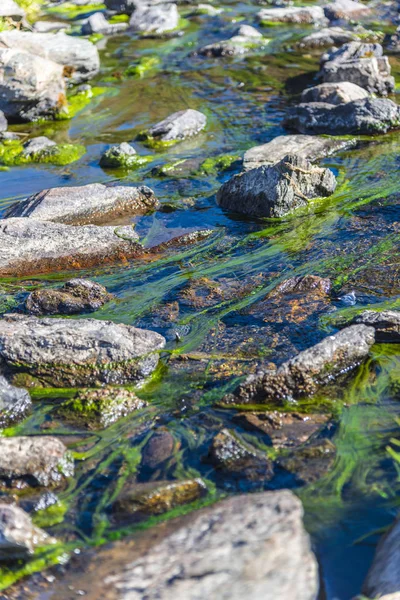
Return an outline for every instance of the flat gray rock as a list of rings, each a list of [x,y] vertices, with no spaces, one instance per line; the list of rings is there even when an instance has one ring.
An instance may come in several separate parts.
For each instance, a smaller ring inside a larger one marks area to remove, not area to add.
[[[363,585],[362,592],[369,598],[378,598],[382,600],[388,595],[387,600],[399,600],[400,596],[400,572],[399,568],[400,554],[400,521],[397,519],[387,533],[381,539],[377,547],[373,561]]]
[[[143,380],[152,373],[158,363],[159,358],[158,351],[165,346],[165,339],[155,332],[113,322],[90,319],[67,320],[60,318],[39,318],[32,316],[8,315],[0,320],[0,356],[11,370],[17,368],[53,387],[74,387],[106,384],[121,384]]]
[[[150,549],[145,555],[134,562],[121,568],[121,572],[106,579],[106,584],[115,587],[119,598],[127,600],[196,600],[202,599],[239,600],[317,600],[319,586],[317,562],[311,550],[310,541],[302,522],[303,513],[301,502],[288,490],[232,497],[202,511],[186,526],[181,528]]]
[[[314,32],[302,38],[296,45],[297,48],[312,49],[334,46],[339,46],[352,41],[357,41],[358,37],[356,33],[351,31],[345,30],[340,27],[328,27]]]
[[[0,18],[10,18],[16,21],[20,21],[21,19],[25,17],[25,11],[13,0],[1,0],[0,9]]]
[[[180,141],[197,134],[205,128],[207,121],[206,116],[202,113],[196,110],[190,109],[186,109],[172,114],[162,121],[153,126],[146,132],[148,136],[157,141],[164,142],[171,142]]]
[[[30,516],[17,506],[3,503],[0,503],[0,563],[27,559],[33,554],[36,547],[57,543],[56,540],[48,535],[45,531],[35,526],[32,522]]]
[[[263,165],[272,165],[280,161],[286,156],[290,154],[298,154],[308,161],[314,162],[340,151],[349,149],[356,145],[356,139],[340,140],[333,138],[297,134],[299,135],[295,135],[279,136],[267,143],[262,145],[253,147],[246,151],[243,158],[243,168],[247,171]]]
[[[326,338],[314,346],[300,353],[295,357],[284,363],[275,371],[268,371],[249,376],[233,393],[225,397],[224,402],[229,403],[248,403],[252,404],[274,402],[278,404],[304,396],[313,394],[322,386],[332,382],[334,378],[355,368],[368,356],[369,351],[375,340],[375,328],[364,325],[352,325],[333,335]]]
[[[302,24],[306,24],[327,23],[323,8],[318,6],[300,7],[291,7],[261,9],[257,14],[258,22],[276,22]]]
[[[336,185],[335,175],[328,169],[313,166],[310,162],[297,155],[288,155],[278,163],[259,167],[234,176],[221,187],[217,194],[217,203],[224,208],[240,213],[258,217],[281,217],[290,213],[300,207],[307,206],[310,199],[328,196],[334,192]]]
[[[353,0],[335,0],[334,2],[327,4],[324,8],[325,15],[330,21],[341,20],[354,20],[371,15],[372,13],[371,9],[363,4],[362,2],[357,2]]]
[[[380,134],[385,133],[391,129],[398,128],[400,124],[400,108],[392,100],[381,98],[373,98],[369,97],[344,104],[334,105],[322,102],[303,103],[292,108],[290,114],[284,119],[283,124],[286,128],[306,134],[346,135],[351,134]]]
[[[61,270],[88,268],[92,266],[124,261],[137,256],[144,252],[143,248],[138,242],[138,235],[131,226],[119,227],[100,227],[92,225],[74,227],[69,225],[54,223],[37,219],[19,218],[9,218],[0,221],[0,276],[14,276]]]
[[[58,438],[47,436],[17,436],[0,438],[0,478],[7,483],[18,486],[22,485],[45,486],[60,484],[62,480],[73,475],[74,471],[73,459],[64,444]]]
[[[151,189],[145,186],[121,186],[109,187],[98,183],[84,186],[53,188],[41,191],[26,199],[11,206],[6,212],[5,218],[18,217],[38,219],[45,221],[77,225],[84,225],[90,223],[101,223],[110,219],[126,215],[143,214],[158,207],[159,203]]]
[[[112,23],[108,22],[103,13],[97,12],[89,17],[82,27],[82,34],[85,35],[97,34],[108,35],[114,35],[125,31],[128,27],[128,23]]]
[[[304,90],[301,96],[301,103],[314,102],[326,102],[335,105],[341,104],[369,97],[368,91],[353,83],[347,82],[340,82],[338,83],[324,83]]]
[[[0,47],[3,45],[8,48],[14,48],[20,50],[24,50],[29,53],[52,61],[68,68],[69,72],[68,74],[74,83],[85,81],[96,75],[100,67],[100,62],[97,48],[90,41],[74,36],[69,36],[62,32],[56,34],[50,33],[42,33],[13,30],[11,31],[4,31],[0,33]]]
[[[129,23],[129,28],[134,31],[148,33],[162,34],[162,33],[176,29],[179,23],[179,15],[177,5],[173,3],[167,3],[148,6],[149,5],[142,5],[135,9],[131,16]]]
[[[29,392],[23,389],[12,386],[8,382],[4,377],[0,376],[0,429],[22,419],[27,415],[31,407],[32,403]]]
[[[389,310],[381,311],[366,310],[355,317],[351,322],[355,324],[364,324],[374,328],[375,330],[376,341],[386,343],[400,343],[400,311]]]

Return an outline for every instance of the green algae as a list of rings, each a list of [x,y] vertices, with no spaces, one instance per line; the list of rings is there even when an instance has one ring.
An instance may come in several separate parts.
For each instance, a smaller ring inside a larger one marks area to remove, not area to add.
[[[10,140],[12,141],[5,140],[0,145],[0,164],[8,166],[19,166],[37,163],[44,164],[49,164],[61,166],[70,164],[78,160],[84,155],[86,151],[85,147],[78,144],[59,144],[52,146],[34,154],[28,156],[24,155],[24,149],[22,144],[18,141]]]
[[[146,73],[153,71],[160,65],[161,61],[159,57],[155,56],[146,56],[142,57],[134,63],[130,64],[124,72],[125,77],[138,77],[142,78]]]
[[[199,171],[204,173],[207,175],[212,175],[225,170],[229,169],[233,163],[241,159],[240,155],[225,154],[227,155],[220,155],[216,157],[210,157],[205,160],[200,166]]]
[[[159,151],[163,151],[173,146],[182,141],[178,139],[174,140],[165,141],[158,139],[154,137],[145,130],[143,130],[137,135],[137,140],[141,142],[146,146],[154,150]]]
[[[58,501],[46,508],[35,512],[32,519],[33,523],[38,527],[43,528],[48,528],[54,526],[63,522],[66,514],[68,510],[68,505],[63,502],[58,500]]]
[[[91,87],[82,91],[78,91],[70,95],[68,95],[66,104],[56,117],[56,120],[67,120],[71,119],[87,106],[88,106],[93,99],[104,94],[108,88],[96,86],[95,87]]]
[[[129,22],[129,15],[125,14],[115,14],[117,15],[112,15],[109,19],[109,23],[113,24],[124,23]]]
[[[104,3],[95,3],[87,5],[77,5],[72,2],[65,2],[60,5],[47,7],[46,10],[49,14],[54,14],[62,16],[69,19],[73,19],[79,17],[80,15],[104,10],[106,7]]]

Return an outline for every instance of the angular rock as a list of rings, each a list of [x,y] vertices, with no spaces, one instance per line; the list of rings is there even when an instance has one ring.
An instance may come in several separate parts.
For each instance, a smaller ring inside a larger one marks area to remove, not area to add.
[[[125,215],[142,214],[158,207],[159,203],[152,190],[145,186],[120,186],[110,187],[96,183],[83,186],[54,188],[44,190],[33,195],[24,200],[12,205],[5,213],[5,218],[21,217],[74,225],[83,225],[102,222]]]
[[[334,2],[330,3],[324,7],[325,16],[331,21],[338,20],[354,20],[368,16],[372,13],[371,9],[360,2],[352,0],[335,0]]]
[[[251,148],[244,153],[243,162],[243,168],[247,171],[263,165],[273,165],[280,161],[288,155],[299,155],[311,162],[315,162],[342,150],[346,150],[355,146],[357,142],[355,139],[340,140],[332,138],[312,136],[310,135],[286,135],[277,137],[265,144]]]
[[[340,27],[328,27],[312,33],[302,38],[296,45],[296,47],[304,49],[314,49],[335,46],[339,46],[353,41],[357,41],[358,37],[356,33],[352,31],[345,30]]]
[[[35,548],[57,542],[51,537],[44,531],[33,524],[30,516],[17,506],[8,504],[0,503],[0,562],[11,562],[19,560],[27,560],[34,552]]]
[[[388,310],[380,311],[366,310],[355,317],[352,321],[353,324],[362,324],[375,328],[375,335],[377,343],[400,343],[400,311]]]
[[[19,21],[25,17],[25,11],[13,0],[2,0],[0,7],[0,18],[10,18],[15,21]]]
[[[174,437],[168,431],[162,430],[156,430],[151,436],[143,448],[142,453],[141,468],[147,470],[153,471],[163,466],[165,462],[173,457],[176,444]]]
[[[302,521],[303,512],[300,501],[288,490],[232,497],[202,511],[186,525],[170,535],[120,572],[107,578],[106,583],[115,586],[121,596],[129,596],[130,600],[185,600],[189,598],[243,600],[278,600],[315,600],[318,595],[318,569],[317,562],[310,548],[310,540],[304,529]]]
[[[56,34],[31,32],[13,30],[0,32],[0,47],[3,45],[7,48],[25,51],[31,55],[39,56],[44,59],[50,60],[64,67],[64,75],[69,76],[74,83],[85,81],[98,73],[100,66],[99,56],[97,48],[90,41],[74,36],[67,35],[62,32]]]
[[[59,288],[46,289],[44,288],[33,291],[26,300],[25,305],[25,309],[29,314],[36,315],[64,314],[68,315],[94,311],[113,299],[113,295],[108,293],[105,287],[93,281],[84,279],[72,279]]]
[[[138,242],[138,236],[131,226],[119,227],[99,227],[94,225],[78,226],[74,227],[37,219],[17,218],[8,218],[0,221],[0,276],[14,276],[72,269],[81,269],[96,265],[125,261],[144,253],[144,249]]]
[[[332,382],[334,378],[355,368],[366,358],[375,340],[375,332],[373,328],[363,325],[354,325],[344,329],[332,336],[327,337],[323,341],[300,353],[295,357],[284,363],[275,371],[268,371],[249,376],[244,383],[238,386],[233,395],[225,396],[224,403],[261,403],[275,402],[279,405],[283,401],[296,399],[302,396],[314,394],[319,387]]]
[[[145,133],[140,136],[146,139],[168,144],[178,142],[197,134],[205,128],[207,121],[206,115],[196,110],[190,109],[186,109],[172,114],[162,121],[153,126]]]
[[[66,91],[62,66],[52,61],[28,53],[17,48],[0,48],[0,109],[8,119],[23,121],[33,121],[43,117],[48,118],[54,118],[66,103]],[[2,126],[4,131],[4,121],[2,120]]]
[[[141,381],[153,372],[159,361],[158,351],[164,347],[166,339],[154,332],[108,321],[89,319],[68,320],[60,318],[39,318],[20,315],[8,315],[0,321],[0,356],[11,370],[21,371],[55,387],[64,387],[97,386],[103,384],[122,384],[132,381]]]
[[[380,98],[367,98],[343,104],[335,105],[320,102],[301,104],[292,108],[290,115],[285,118],[283,125],[290,130],[300,131],[300,133],[337,135],[358,134],[371,134],[384,133],[400,126],[400,109],[392,100]]]
[[[0,428],[3,428],[15,422],[24,418],[30,410],[32,403],[28,391],[10,385],[4,377],[0,376]]]
[[[36,154],[51,147],[56,146],[55,142],[44,136],[38,136],[40,137],[33,138],[28,141],[24,145],[23,155],[27,157],[31,157]]]
[[[319,6],[313,6],[307,7],[293,7],[273,8],[263,9],[257,13],[258,22],[279,22],[286,23],[307,24],[326,23],[327,21],[324,14],[324,10]]]
[[[301,103],[314,102],[325,102],[334,105],[343,104],[360,99],[368,98],[369,96],[367,91],[354,83],[346,82],[340,82],[338,83],[324,83],[304,90],[301,96]]]
[[[400,521],[398,518],[389,530],[381,539],[378,544],[373,561],[363,585],[362,591],[368,598],[385,598],[388,593],[388,600],[392,600],[391,594],[394,594],[393,600],[397,600],[397,597],[400,593],[400,572],[398,567],[400,558]]]
[[[21,484],[33,486],[48,486],[61,483],[64,478],[72,476],[74,472],[74,463],[72,457],[62,442],[58,438],[43,436],[27,437],[23,436],[0,438],[0,478],[9,485],[15,485],[19,487]]]
[[[178,28],[179,22],[179,15],[177,5],[173,3],[167,3],[165,4],[161,4],[149,6],[147,5],[139,5],[133,12],[129,22],[129,28],[134,31],[140,32],[161,34]]]
[[[259,167],[234,176],[220,188],[217,194],[217,203],[224,208],[240,213],[258,217],[281,217],[302,206],[307,206],[309,201],[314,198],[328,196],[334,192],[336,185],[335,175],[328,169],[316,167],[300,156],[289,155],[274,165]]]
[[[82,34],[85,35],[97,34],[108,35],[114,35],[125,31],[128,27],[128,23],[109,23],[102,12],[97,12],[90,16],[82,27]]]

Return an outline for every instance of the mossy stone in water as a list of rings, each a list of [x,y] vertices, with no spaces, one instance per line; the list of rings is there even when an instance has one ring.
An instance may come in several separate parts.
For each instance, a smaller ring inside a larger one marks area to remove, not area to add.
[[[48,146],[37,152],[26,154],[23,146],[19,141],[11,140],[4,140],[0,145],[0,165],[13,166],[25,165],[33,163],[46,163],[61,166],[67,165],[80,159],[85,154],[86,150],[84,146],[76,144],[59,144]]]
[[[149,156],[139,156],[134,148],[125,142],[119,145],[113,146],[105,151],[100,160],[100,166],[104,168],[129,168],[127,169],[137,168],[153,159]]]
[[[144,56],[134,63],[130,64],[124,72],[125,76],[132,77],[143,77],[147,72],[155,69],[161,62],[159,58],[155,56]]]

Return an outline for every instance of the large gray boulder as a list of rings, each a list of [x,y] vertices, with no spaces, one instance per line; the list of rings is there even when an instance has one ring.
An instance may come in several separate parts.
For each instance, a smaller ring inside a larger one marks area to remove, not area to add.
[[[4,377],[0,376],[0,429],[23,418],[26,416],[30,409],[32,404],[30,396],[26,390],[12,386],[8,382]]]
[[[121,569],[120,573],[107,578],[106,584],[115,589],[118,597],[133,600],[196,600],[202,599],[237,600],[317,600],[319,587],[317,562],[311,550],[310,541],[302,522],[303,513],[301,502],[288,490],[232,497],[202,511],[185,526],[179,529],[154,546],[142,557]]]
[[[0,276],[14,276],[61,270],[76,269],[82,269],[101,264],[125,261],[143,253],[144,249],[138,242],[138,235],[131,226],[119,227],[110,226],[106,227],[99,227],[94,225],[80,226],[75,227],[37,219],[17,218],[8,218],[0,221]]]
[[[365,310],[351,321],[355,324],[364,324],[375,329],[376,342],[389,343],[400,343],[400,311],[388,310],[381,311]]]
[[[322,102],[303,103],[292,108],[290,113],[283,122],[284,126],[291,130],[306,134],[321,134],[336,135],[359,134],[370,134],[385,133],[391,129],[400,127],[400,107],[389,99],[377,98],[366,98],[344,104],[334,105]]]
[[[206,115],[196,110],[190,109],[186,109],[172,114],[165,119],[150,128],[139,137],[141,137],[159,142],[168,144],[181,141],[197,134],[205,128],[207,121]]]
[[[273,165],[280,161],[286,156],[290,154],[297,154],[309,161],[314,162],[331,155],[336,152],[354,147],[356,144],[356,139],[339,140],[339,139],[298,134],[294,135],[279,136],[267,143],[262,145],[253,147],[246,151],[243,158],[243,167],[245,171],[264,165]]]
[[[12,48],[25,51],[30,54],[35,55],[54,62],[64,67],[64,75],[69,76],[74,83],[85,81],[98,73],[100,66],[98,51],[94,44],[87,40],[74,36],[69,36],[62,32],[56,34],[46,33],[29,32],[16,30],[4,31],[0,33],[0,47]]]
[[[289,6],[291,7],[273,8],[261,9],[257,14],[258,22],[278,22],[287,23],[306,24],[327,23],[327,20],[324,14],[324,10],[319,6],[311,6],[295,7]]]
[[[0,320],[0,357],[11,370],[22,371],[54,387],[74,387],[106,384],[122,384],[129,382],[141,381],[151,374],[158,364],[159,352],[165,345],[165,339],[157,333],[122,324],[92,319],[84,319],[68,320],[60,318],[39,318],[31,316],[15,315],[8,315]]]
[[[271,370],[251,375],[231,394],[225,397],[224,402],[241,404],[246,403],[254,404],[274,402],[278,404],[304,396],[313,394],[322,386],[332,382],[334,378],[355,368],[366,358],[375,340],[375,332],[373,328],[365,325],[354,325],[344,329],[332,336],[327,337],[323,341],[300,353],[295,357],[284,363],[275,371]]]
[[[1,0],[0,7],[0,18],[10,18],[15,21],[19,21],[25,17],[25,11],[13,0]]]
[[[30,516],[17,506],[3,503],[0,503],[0,562],[11,562],[19,560],[26,560],[33,554],[36,547],[52,544],[57,542],[44,531],[33,524]]]
[[[0,438],[0,477],[4,482],[18,487],[22,485],[45,486],[60,484],[64,479],[73,475],[74,471],[74,463],[72,457],[63,443],[58,438],[47,436],[37,436],[33,437],[21,436]]]
[[[368,16],[372,13],[371,9],[367,6],[360,2],[352,0],[335,0],[334,2],[330,3],[323,8],[326,16],[330,21],[341,20],[354,20]]]
[[[335,175],[328,169],[314,166],[308,161],[297,155],[289,155],[274,165],[259,167],[234,176],[221,187],[217,194],[217,203],[224,208],[240,213],[258,217],[281,217],[300,207],[307,206],[309,201],[314,198],[328,196],[334,192],[336,185]]]
[[[381,539],[377,547],[373,562],[369,570],[362,589],[363,594],[369,598],[378,598],[383,600],[387,595],[395,594],[395,596],[388,596],[388,600],[398,600],[400,597],[400,571],[399,567],[400,555],[400,521],[398,518],[390,529]]]
[[[140,5],[133,12],[129,22],[129,28],[134,31],[146,33],[152,33],[159,34],[176,29],[179,23],[179,15],[176,3],[164,3],[166,4],[150,5]]]
[[[32,121],[42,118],[52,118],[58,114],[66,100],[66,91],[63,73],[63,67],[55,62],[31,54],[17,48],[6,48],[0,47],[0,109],[7,118],[13,120]],[[4,120],[0,120],[2,128],[4,131]]]
[[[12,205],[6,212],[5,216],[9,218],[16,217],[30,218],[75,225],[84,225],[90,223],[99,223],[126,215],[143,214],[158,207],[159,203],[152,190],[145,186],[119,186],[111,187],[96,183],[83,186],[54,188],[44,190],[33,195],[24,200]]]
[[[324,83],[304,90],[301,96],[301,103],[314,102],[326,102],[333,105],[345,103],[360,99],[368,98],[369,94],[366,90],[355,84],[350,82],[340,82],[338,83]]]

